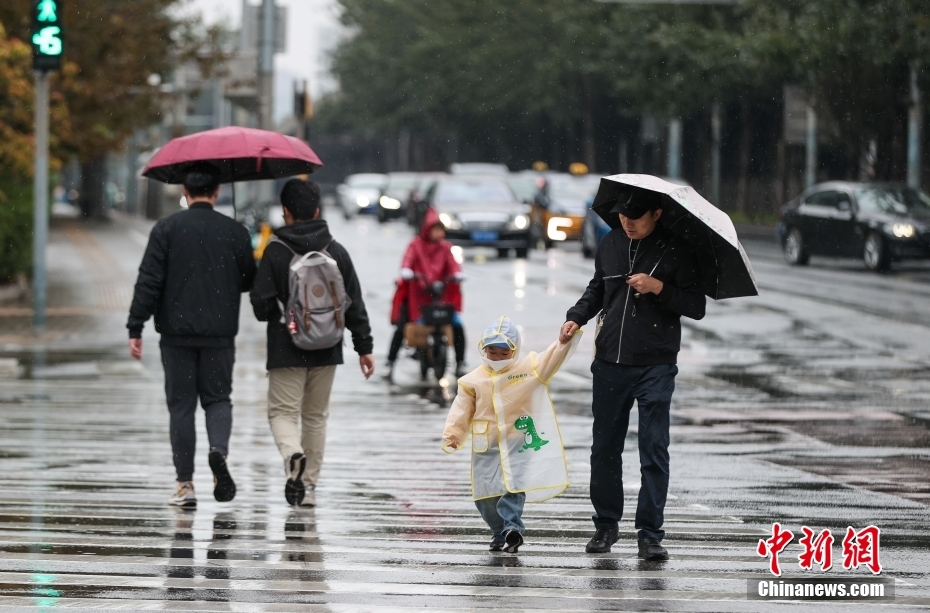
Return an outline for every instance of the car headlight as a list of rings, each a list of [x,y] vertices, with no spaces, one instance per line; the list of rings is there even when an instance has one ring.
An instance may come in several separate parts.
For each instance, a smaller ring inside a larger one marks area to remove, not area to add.
[[[900,238],[911,238],[915,236],[916,232],[913,225],[905,223],[896,223],[891,227],[891,231],[894,236]]]
[[[527,216],[522,214],[520,215],[516,215],[511,221],[509,225],[511,229],[520,230],[526,229],[529,225],[529,220]]]
[[[571,228],[573,225],[572,219],[565,217],[551,217],[548,222],[547,229],[547,235],[550,240],[563,241],[569,237],[563,228]]]
[[[401,202],[397,199],[387,196],[380,196],[379,203],[383,209],[396,210],[401,208]]]
[[[366,197],[364,196],[360,196],[356,198],[356,203],[358,206],[363,208],[368,206],[370,204],[370,200]]]
[[[461,228],[461,223],[453,216],[447,213],[440,213],[439,218],[444,227],[448,229],[457,230]]]

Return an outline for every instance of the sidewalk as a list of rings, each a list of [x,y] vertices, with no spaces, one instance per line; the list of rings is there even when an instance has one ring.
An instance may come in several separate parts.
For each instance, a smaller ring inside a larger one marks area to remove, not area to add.
[[[74,219],[56,218],[51,222],[48,250],[48,292],[47,329],[38,339],[32,329],[31,299],[27,296],[15,301],[0,304],[0,348],[7,350],[39,346],[47,348],[103,347],[125,342],[124,328],[139,260],[147,240],[151,222],[115,213],[112,222],[88,223]]]

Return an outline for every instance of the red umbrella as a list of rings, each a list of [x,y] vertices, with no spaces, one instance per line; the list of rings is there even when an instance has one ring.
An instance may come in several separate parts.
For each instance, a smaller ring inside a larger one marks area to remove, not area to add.
[[[307,144],[297,138],[270,131],[233,126],[200,132],[171,140],[152,157],[142,174],[151,179],[174,184],[182,183],[191,165],[197,162],[206,162],[216,167],[220,183],[277,178],[310,173],[324,164]]]

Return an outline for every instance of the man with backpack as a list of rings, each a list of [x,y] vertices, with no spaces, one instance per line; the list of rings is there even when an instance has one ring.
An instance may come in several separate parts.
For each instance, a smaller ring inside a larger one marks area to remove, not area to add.
[[[343,331],[349,329],[362,372],[366,379],[374,373],[373,341],[357,275],[349,255],[343,246],[333,240],[325,220],[320,219],[320,190],[315,183],[292,178],[284,187],[281,196],[286,226],[278,229],[265,249],[250,296],[255,315],[261,321],[267,321],[267,368],[269,372],[268,415],[272,433],[284,460],[286,476],[285,498],[290,505],[315,506],[315,489],[323,459],[330,395],[337,365],[343,363]]]

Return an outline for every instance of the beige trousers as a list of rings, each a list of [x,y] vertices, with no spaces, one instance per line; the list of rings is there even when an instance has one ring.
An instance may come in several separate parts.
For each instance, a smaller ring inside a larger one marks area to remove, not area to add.
[[[323,459],[326,437],[326,426],[329,413],[329,400],[336,370],[335,365],[311,368],[277,368],[269,370],[268,416],[273,436],[287,468],[290,457],[295,453],[304,453],[308,459],[302,481],[309,486],[316,486]]]

